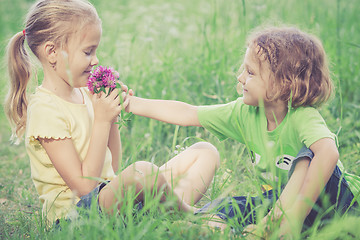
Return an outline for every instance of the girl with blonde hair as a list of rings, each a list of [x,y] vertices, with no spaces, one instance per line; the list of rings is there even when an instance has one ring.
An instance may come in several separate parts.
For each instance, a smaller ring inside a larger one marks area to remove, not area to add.
[[[25,143],[27,152],[30,158],[31,176],[39,195],[42,206],[42,212],[50,224],[61,218],[68,218],[75,208],[89,208],[91,203],[97,204],[99,209],[109,213],[121,208],[123,203],[121,199],[129,188],[135,189],[134,202],[144,202],[145,191],[153,191],[161,195],[161,201],[173,194],[178,208],[184,211],[193,211],[192,205],[200,199],[210,183],[219,164],[219,156],[217,150],[211,144],[203,142],[194,144],[160,167],[145,161],[136,162],[120,171],[118,164],[121,157],[120,133],[115,123],[123,106],[127,106],[129,102],[126,85],[122,87],[123,104],[120,104],[119,92],[91,94],[85,87],[93,67],[99,63],[96,53],[102,33],[101,21],[95,9],[89,2],[80,0],[40,0],[33,5],[28,14],[24,31],[16,33],[10,41],[8,47],[8,67],[10,79],[10,88],[5,105],[6,113],[12,126],[15,138],[20,139],[25,133]],[[25,46],[25,42],[41,63],[44,74],[41,86],[37,87],[35,93],[27,97],[27,87],[31,77],[31,64]]]

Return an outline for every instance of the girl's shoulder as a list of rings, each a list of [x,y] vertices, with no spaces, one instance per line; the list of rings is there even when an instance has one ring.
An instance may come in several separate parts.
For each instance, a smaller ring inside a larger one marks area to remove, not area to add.
[[[80,108],[85,107],[81,105],[84,105],[91,103],[90,98],[89,91],[85,88],[80,88],[80,90],[84,98],[85,104],[75,104],[67,101],[58,96],[54,93],[41,86],[38,86],[35,91],[29,98],[29,107],[36,105],[38,107],[47,107],[54,108],[58,110],[62,109],[64,109]]]
[[[46,89],[41,86],[38,86],[35,90],[35,92],[34,93],[30,95],[29,101],[49,100],[52,100],[52,95],[56,95],[50,91]]]
[[[59,110],[56,102],[56,95],[54,94],[50,91],[40,86],[38,87],[37,87],[34,93],[30,95],[29,100],[28,107],[28,111],[40,111],[43,109],[51,110],[55,110],[55,109]]]

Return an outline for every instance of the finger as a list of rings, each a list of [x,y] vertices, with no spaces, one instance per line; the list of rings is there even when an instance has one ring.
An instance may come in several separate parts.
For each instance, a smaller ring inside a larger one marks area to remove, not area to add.
[[[123,103],[122,105],[122,109],[125,110],[129,104],[130,101],[128,97]]]
[[[117,81],[116,83],[117,87],[119,90],[120,91],[127,91],[127,89],[128,89],[126,85],[123,85],[125,84],[121,81]],[[117,86],[120,85],[120,88]]]
[[[129,91],[129,95],[132,96],[134,95],[134,92],[131,88]]]
[[[118,90],[116,91],[112,91],[109,96],[111,99],[116,99],[119,95],[120,92]]]
[[[122,91],[121,96],[122,101],[125,101],[126,97],[127,99],[127,95],[124,91],[123,93]]]
[[[117,117],[121,112],[122,108],[121,105],[118,105],[115,110]]]
[[[106,88],[105,89],[106,95],[107,97],[110,93],[111,89],[112,88],[108,87]]]
[[[127,92],[128,90],[128,89],[127,85],[123,85],[125,84],[121,85],[121,87],[122,91]]]
[[[104,92],[102,91],[98,92],[100,93],[95,94],[97,98],[101,98],[104,94]]]

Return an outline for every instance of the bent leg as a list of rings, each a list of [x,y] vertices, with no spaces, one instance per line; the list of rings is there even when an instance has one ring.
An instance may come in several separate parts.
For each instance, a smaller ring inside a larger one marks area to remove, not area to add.
[[[175,193],[182,198],[185,203],[192,205],[199,201],[204,194],[213,179],[216,170],[219,166],[220,162],[219,154],[216,148],[212,144],[205,142],[200,142],[191,146],[170,160],[162,166],[160,168],[161,173],[163,173],[167,181],[173,188]]]
[[[172,194],[171,189],[164,175],[159,172],[159,168],[155,165],[149,162],[141,161],[132,164],[125,169],[115,178],[102,189],[99,194],[99,204],[102,210],[104,210],[109,213],[112,213],[114,204],[117,204],[117,209],[121,209],[123,203],[120,198],[124,197],[125,193],[129,188],[134,187],[135,189],[136,201],[144,201],[144,191],[151,191],[155,190],[159,194],[164,194],[161,198],[162,201],[165,201],[165,194]],[[177,203],[180,209],[184,211],[191,211],[192,209],[187,204],[182,202],[178,196]]]

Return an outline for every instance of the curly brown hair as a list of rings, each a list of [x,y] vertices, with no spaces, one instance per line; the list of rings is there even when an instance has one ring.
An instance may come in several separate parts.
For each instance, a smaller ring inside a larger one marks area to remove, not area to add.
[[[321,42],[318,38],[310,34],[305,33],[294,27],[272,27],[251,34],[248,41],[248,47],[254,49],[259,61],[259,65],[263,61],[267,61],[273,74],[273,82],[274,86],[277,91],[271,100],[277,99],[287,102],[291,101],[291,106],[295,108],[305,106],[319,107],[329,99],[333,92],[334,87],[331,79],[325,52]]]

